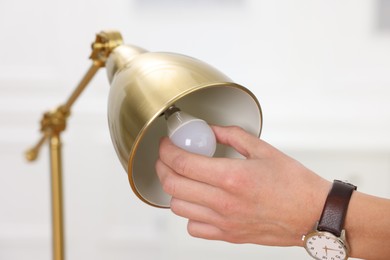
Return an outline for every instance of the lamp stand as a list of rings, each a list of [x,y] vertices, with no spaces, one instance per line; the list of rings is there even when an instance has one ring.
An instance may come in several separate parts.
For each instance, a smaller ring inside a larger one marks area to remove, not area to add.
[[[41,128],[42,136],[36,145],[27,151],[25,155],[28,161],[34,161],[38,157],[39,151],[43,144],[48,141],[50,150],[51,189],[52,205],[52,236],[53,260],[61,260],[65,259],[63,210],[62,185],[62,156],[61,133],[66,129],[66,121],[70,114],[71,107],[83,91],[99,69],[104,66],[107,58],[113,49],[123,43],[120,33],[115,31],[104,31],[96,35],[96,39],[92,46],[92,51],[90,58],[93,62],[90,68],[65,103],[54,110],[44,113],[41,123]]]
[[[62,176],[61,143],[60,134],[56,134],[51,136],[49,141],[50,145],[50,152],[51,174],[51,183],[52,205],[52,232],[53,240],[52,244],[53,248],[53,259],[64,259],[64,239],[63,210],[62,187]]]

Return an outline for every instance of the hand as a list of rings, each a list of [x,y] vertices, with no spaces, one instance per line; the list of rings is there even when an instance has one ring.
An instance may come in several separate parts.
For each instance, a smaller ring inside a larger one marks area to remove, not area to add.
[[[215,158],[210,158],[189,153],[173,145],[168,138],[163,138],[160,145],[159,158],[156,164],[156,170],[165,191],[172,196],[171,209],[174,213],[188,219],[188,232],[193,236],[207,239],[228,241],[234,243],[252,243],[266,245],[291,246],[302,246],[301,237],[313,228],[314,223],[319,219],[331,183],[320,177],[299,163],[265,142],[237,127],[221,127],[213,126],[217,141],[222,144],[232,147],[245,157],[245,159]]]

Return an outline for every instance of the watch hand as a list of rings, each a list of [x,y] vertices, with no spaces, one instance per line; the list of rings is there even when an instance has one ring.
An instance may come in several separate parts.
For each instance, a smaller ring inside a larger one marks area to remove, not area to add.
[[[326,245],[323,249],[325,250],[326,255],[327,257],[328,251],[327,253],[328,249]]]
[[[327,248],[327,250],[336,251],[342,251],[338,249]]]

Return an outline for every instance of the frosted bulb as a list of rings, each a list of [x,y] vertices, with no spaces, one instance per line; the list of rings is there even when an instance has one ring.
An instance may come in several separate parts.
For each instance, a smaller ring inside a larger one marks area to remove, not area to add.
[[[216,139],[214,133],[209,125],[203,120],[194,117],[174,107],[175,111],[171,114],[167,116],[167,125],[168,135],[172,142],[177,146],[187,151],[198,154],[204,155],[210,157],[214,155],[216,148]]]

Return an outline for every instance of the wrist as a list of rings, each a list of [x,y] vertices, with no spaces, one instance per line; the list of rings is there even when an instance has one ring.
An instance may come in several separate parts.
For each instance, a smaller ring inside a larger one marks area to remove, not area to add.
[[[351,184],[335,179],[325,201],[321,215],[313,230],[302,237],[306,251],[315,259],[326,259],[330,258],[346,260],[350,254],[348,244],[346,237],[345,220],[348,210],[349,203],[352,196],[357,187]]]
[[[351,257],[354,257],[366,259],[389,259],[390,249],[388,246],[388,241],[390,241],[390,236],[388,230],[390,230],[390,222],[386,220],[390,214],[390,200],[373,196],[359,192],[355,192],[351,198],[349,209],[346,219],[345,226],[351,251]]]
[[[305,202],[305,212],[300,212],[301,216],[306,216],[301,218],[301,229],[299,230],[299,234],[297,234],[297,245],[303,247],[304,247],[304,243],[301,236],[307,234],[315,228],[315,224],[317,223],[321,216],[322,211],[328,194],[331,188],[332,183],[322,178],[314,184],[310,185],[311,188],[309,194],[307,194],[307,198],[308,198]]]
[[[304,232],[300,235],[305,234],[307,234],[307,232],[311,231],[320,218],[322,213],[323,209],[325,203],[330,190],[332,186],[332,183],[326,180],[323,180],[318,186],[314,186],[313,188],[312,195],[312,201],[306,204],[307,208],[311,208],[308,215],[309,219],[305,220],[305,230],[303,230]]]

